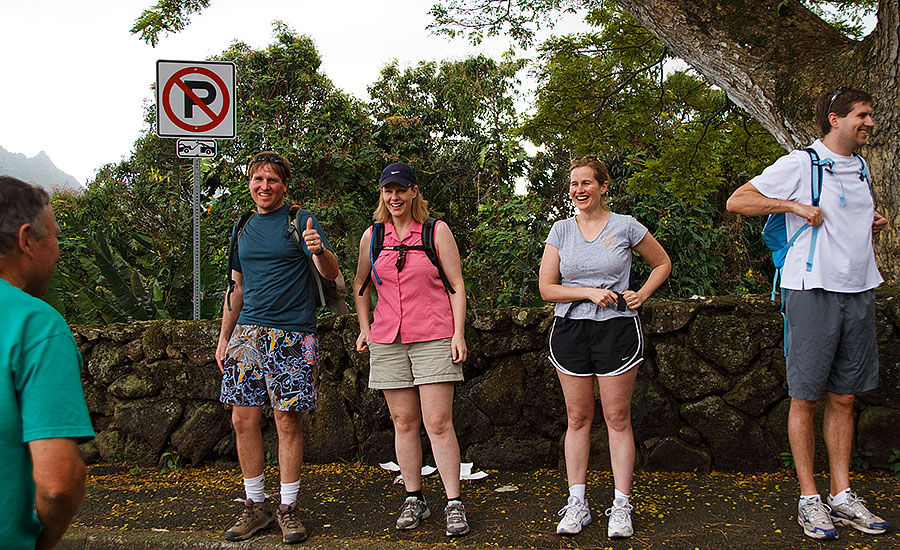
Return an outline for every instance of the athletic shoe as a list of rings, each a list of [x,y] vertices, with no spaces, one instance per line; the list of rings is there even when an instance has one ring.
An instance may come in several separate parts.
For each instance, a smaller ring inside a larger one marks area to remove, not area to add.
[[[226,541],[241,541],[249,539],[261,530],[271,525],[275,519],[271,507],[268,502],[256,503],[248,498],[244,503],[244,508],[235,524],[225,532],[224,537]]]
[[[307,532],[305,528],[298,518],[297,502],[296,501],[290,505],[279,505],[275,512],[279,524],[283,534],[283,542],[289,544],[300,543],[307,539]]]
[[[858,530],[868,534],[880,534],[885,532],[890,526],[889,522],[879,517],[868,510],[865,505],[865,501],[857,496],[856,494],[851,492],[847,501],[843,504],[838,505],[834,504],[830,495],[827,498],[827,502],[831,510],[831,520],[836,524],[843,526],[850,526]]]
[[[557,533],[563,535],[574,535],[580,533],[583,527],[591,523],[592,519],[590,514],[588,505],[586,501],[582,501],[576,497],[570,496],[565,507],[559,510],[558,515],[563,516],[557,526]]]
[[[835,529],[829,514],[830,508],[819,499],[809,500],[801,499],[798,505],[798,511],[797,520],[807,536],[817,539],[835,539],[839,537],[836,529]]]
[[[608,528],[608,538],[625,538],[633,536],[633,529],[631,517],[632,505],[624,499],[614,499],[613,506],[606,510],[605,514],[609,517]]]
[[[470,529],[466,516],[465,508],[462,502],[455,500],[449,502],[445,508],[446,530],[445,534],[448,536],[460,536],[469,533]]]
[[[396,529],[401,530],[407,530],[416,528],[420,523],[420,521],[429,518],[431,513],[424,500],[419,500],[416,496],[407,497],[400,510],[400,514],[396,522]]]

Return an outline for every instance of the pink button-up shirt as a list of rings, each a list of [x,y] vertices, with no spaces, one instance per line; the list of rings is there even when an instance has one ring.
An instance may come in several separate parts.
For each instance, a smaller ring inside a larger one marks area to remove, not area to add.
[[[395,267],[400,252],[395,250],[382,250],[375,263],[375,268],[382,284],[377,284],[373,276],[372,283],[377,292],[378,299],[369,336],[370,340],[377,343],[393,343],[399,334],[401,343],[421,342],[453,337],[454,322],[448,293],[440,279],[437,269],[422,250],[407,250],[405,265],[399,273]],[[409,246],[422,246],[422,225],[414,220],[403,239],[399,240],[392,224],[385,223],[384,246],[396,246],[402,244]]]

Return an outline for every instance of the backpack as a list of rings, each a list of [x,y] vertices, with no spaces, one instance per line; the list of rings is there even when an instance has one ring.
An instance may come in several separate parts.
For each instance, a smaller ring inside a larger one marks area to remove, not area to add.
[[[772,258],[775,269],[772,288],[771,299],[775,299],[777,285],[788,252],[796,240],[810,225],[805,223],[789,238],[787,234],[786,221],[786,213],[770,214],[762,230],[762,236],[766,245],[772,252]],[[810,147],[803,150],[810,156],[811,164],[811,188],[812,206],[819,206],[824,166],[834,163],[830,158],[821,161],[816,151]],[[818,226],[812,228],[811,244],[807,262],[806,270],[811,271],[814,257]]]
[[[334,281],[322,278],[312,259],[306,256],[313,281],[316,308],[325,306],[331,311],[338,314],[344,314],[349,313],[349,309],[345,301],[346,287],[343,275],[339,272],[338,276]],[[231,276],[233,264],[233,259],[237,253],[238,242],[240,235],[255,212],[251,210],[243,214],[235,226],[229,248],[227,267],[228,281],[228,289],[226,293],[226,301],[229,311],[231,310],[230,301],[230,295],[234,288],[235,282]],[[288,221],[290,232],[298,248],[302,251],[301,240],[302,233],[299,222],[300,207],[294,204],[289,210]]]
[[[365,290],[373,277],[377,284],[382,284],[375,268],[375,262],[382,250],[415,250],[424,251],[431,263],[437,268],[439,276],[446,290],[451,294],[455,293],[441,266],[439,258],[435,247],[434,238],[437,219],[430,217],[422,225],[422,245],[410,246],[406,245],[384,246],[385,227],[383,223],[374,223],[370,243],[370,258],[371,272],[367,276],[359,291],[359,296],[363,296]]]
[[[766,245],[772,252],[772,258],[775,269],[772,287],[771,298],[774,302],[779,279],[789,250],[797,239],[810,225],[806,222],[789,238],[786,229],[785,213],[769,214],[762,231],[763,239]],[[812,147],[803,149],[810,156],[811,166],[811,190],[812,206],[819,206],[822,187],[823,173],[823,168],[830,170],[835,162],[830,158],[820,159],[817,153]],[[809,253],[807,257],[806,268],[807,272],[811,271],[813,263],[819,226],[814,226],[812,230]],[[784,312],[785,306],[784,295],[782,292],[780,312],[784,320],[784,355],[788,356],[788,329]],[[854,153],[861,166],[860,173],[860,178],[865,180],[872,194],[872,186],[866,164],[858,154]],[[841,205],[845,204],[842,190]]]

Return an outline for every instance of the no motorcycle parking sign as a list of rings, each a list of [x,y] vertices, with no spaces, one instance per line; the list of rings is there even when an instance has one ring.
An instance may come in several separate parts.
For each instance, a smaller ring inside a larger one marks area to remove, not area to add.
[[[235,86],[235,67],[233,63],[223,62],[192,62],[159,60],[157,64],[157,134],[161,137],[187,137],[234,138],[236,125],[234,92]]]

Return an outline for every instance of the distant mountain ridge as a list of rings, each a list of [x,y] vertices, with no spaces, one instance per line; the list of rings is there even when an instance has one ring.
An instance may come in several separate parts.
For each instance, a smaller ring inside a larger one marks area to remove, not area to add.
[[[77,181],[74,177],[57,168],[47,154],[43,151],[31,158],[19,153],[13,153],[0,146],[0,175],[11,176],[30,183],[38,185],[49,191],[59,189],[81,191],[85,187]]]

